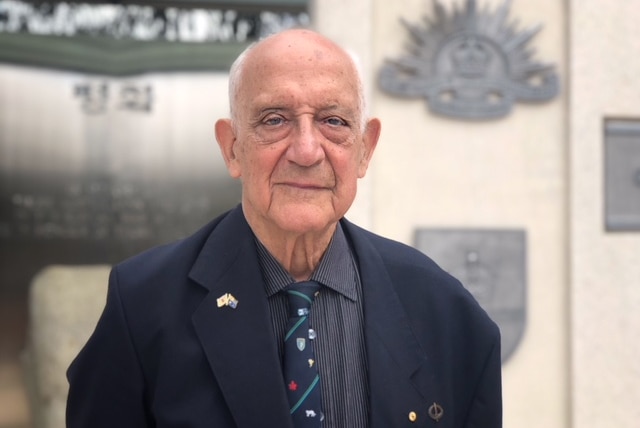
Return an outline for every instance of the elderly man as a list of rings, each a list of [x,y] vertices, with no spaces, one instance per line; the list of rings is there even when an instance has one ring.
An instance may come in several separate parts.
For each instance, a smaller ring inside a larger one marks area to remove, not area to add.
[[[95,331],[68,371],[70,387],[67,414],[68,428],[217,427],[270,428],[312,426],[349,428],[417,426],[496,428],[501,426],[500,339],[498,329],[463,287],[418,251],[360,229],[343,218],[356,195],[357,180],[364,176],[381,131],[378,119],[366,120],[361,78],[348,54],[319,34],[306,30],[288,30],[255,43],[236,60],[230,72],[231,119],[218,120],[215,133],[230,175],[242,181],[242,203],[187,239],[148,251],[113,268],[106,307]]]

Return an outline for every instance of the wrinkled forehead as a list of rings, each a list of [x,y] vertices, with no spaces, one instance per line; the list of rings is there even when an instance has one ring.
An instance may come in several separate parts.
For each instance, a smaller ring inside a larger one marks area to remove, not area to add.
[[[300,30],[286,32],[272,36],[258,43],[248,51],[242,61],[241,70],[235,77],[232,103],[237,104],[236,114],[250,105],[255,106],[256,101],[276,97],[285,98],[289,96],[303,102],[309,101],[313,104],[337,103],[350,108],[361,115],[364,109],[362,89],[359,75],[355,64],[350,55],[333,42],[316,33]]]

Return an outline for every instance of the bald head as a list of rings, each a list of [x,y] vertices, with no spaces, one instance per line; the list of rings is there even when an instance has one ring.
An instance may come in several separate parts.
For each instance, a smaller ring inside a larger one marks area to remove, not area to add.
[[[360,71],[351,55],[338,45],[324,36],[307,29],[290,29],[267,37],[250,45],[238,57],[231,66],[229,80],[229,97],[231,118],[235,123],[238,113],[238,105],[243,102],[241,95],[244,84],[260,78],[262,73],[276,67],[295,69],[305,65],[317,65],[328,64],[340,70],[344,79],[353,83],[353,94],[358,100],[361,128],[366,122],[364,90]]]

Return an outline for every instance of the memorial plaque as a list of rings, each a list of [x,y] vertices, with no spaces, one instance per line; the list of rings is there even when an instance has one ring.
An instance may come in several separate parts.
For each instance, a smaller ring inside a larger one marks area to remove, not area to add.
[[[640,120],[612,120],[605,121],[605,225],[607,231],[640,231]]]
[[[502,336],[502,359],[503,363],[510,357],[517,347],[523,334],[526,321],[526,236],[523,230],[431,229],[419,229],[416,233],[416,248],[428,255],[445,270],[461,281],[500,328]]]

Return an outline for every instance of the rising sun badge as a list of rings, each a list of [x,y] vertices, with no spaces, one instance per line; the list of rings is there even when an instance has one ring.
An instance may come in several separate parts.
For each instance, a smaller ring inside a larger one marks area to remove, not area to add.
[[[467,0],[464,8],[454,7],[450,14],[438,1],[434,0],[433,18],[424,17],[422,24],[413,24],[401,19],[410,36],[406,55],[386,62],[379,71],[378,80],[382,90],[394,95],[409,97],[425,97],[432,112],[440,115],[465,119],[490,119],[502,117],[509,113],[514,102],[542,102],[550,100],[556,96],[559,90],[559,81],[554,65],[533,60],[535,50],[528,46],[533,37],[542,29],[541,25],[519,30],[516,23],[508,23],[510,1],[506,0],[493,12],[486,7],[477,11],[475,0]]]

